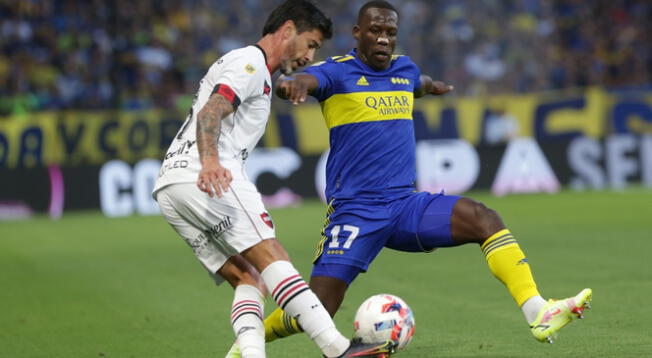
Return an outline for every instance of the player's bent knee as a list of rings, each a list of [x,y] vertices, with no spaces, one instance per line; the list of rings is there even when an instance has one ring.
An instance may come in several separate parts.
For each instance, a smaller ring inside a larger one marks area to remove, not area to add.
[[[250,248],[242,252],[243,257],[261,273],[267,266],[276,261],[290,261],[288,254],[279,241],[274,238],[264,240]]]
[[[501,218],[498,213],[494,210],[488,207],[484,204],[480,202],[474,201],[473,207],[474,217],[475,220],[478,224],[479,236],[484,239],[489,237],[500,230],[504,229],[504,225]]]
[[[454,240],[462,240],[461,243],[472,242],[481,243],[489,237],[500,230],[504,229],[504,225],[501,218],[495,210],[489,208],[484,204],[469,198],[461,198],[455,206],[452,222],[452,228]]]

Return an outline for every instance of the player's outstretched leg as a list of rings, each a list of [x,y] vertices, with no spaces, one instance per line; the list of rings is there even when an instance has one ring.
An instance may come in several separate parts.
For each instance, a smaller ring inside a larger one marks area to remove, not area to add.
[[[592,296],[592,289],[586,288],[576,295],[576,296],[560,300],[549,300],[539,312],[535,320],[531,325],[531,332],[538,341],[552,343],[557,331],[563,327],[575,318],[583,319],[583,314],[585,309],[590,308],[590,303]]]
[[[350,341],[342,336],[336,329],[330,315],[325,309],[317,297],[301,277],[289,261],[277,260],[268,265],[261,273],[262,280],[269,289],[274,300],[279,306],[265,321],[266,329],[266,337],[269,341],[303,331],[307,333],[320,348],[325,356],[342,358],[355,357],[369,357],[380,358],[389,357],[395,350],[395,344],[391,341],[370,344],[366,344],[356,340]],[[236,341],[227,354],[226,358],[238,358],[242,356],[241,349]]]
[[[479,244],[490,270],[508,289],[511,295],[518,305],[523,308],[524,313],[528,322],[532,322],[541,308],[545,303],[544,299],[540,296],[527,259],[514,236],[505,226],[497,212],[474,200],[467,198],[460,198],[453,207],[451,219],[451,233],[453,244],[458,245],[469,243],[475,243]]]
[[[361,346],[361,343],[351,342],[337,330],[331,317],[315,294],[289,261],[287,253],[276,239],[267,239],[242,252],[242,256],[250,262],[260,274],[261,278],[276,304],[291,316],[296,318],[299,324],[319,348],[326,357],[349,357],[348,352]],[[364,357],[368,356],[364,350],[357,352],[356,357]],[[391,351],[394,346],[389,342],[386,350]]]
[[[552,338],[556,332],[569,322],[575,316],[580,316],[591,297],[591,289],[586,289],[576,296],[555,303],[547,302],[543,299],[538,290],[529,266],[528,260],[511,232],[507,230],[498,214],[484,205],[468,198],[461,198],[455,205],[451,221],[451,230],[454,243],[459,244],[474,242],[479,243],[490,270],[508,289],[511,295],[521,309],[528,323],[532,327],[532,333],[538,340],[552,342]],[[569,308],[574,301],[578,308],[562,309],[566,303]]]
[[[349,342],[335,327],[334,322],[317,297],[304,281],[290,262],[286,261],[275,261],[264,269],[261,273],[263,280],[270,291],[272,297],[279,307],[285,311],[291,316],[296,318],[299,324],[303,329],[318,346],[326,357],[376,357],[380,354],[391,354],[394,350],[394,344],[390,341],[378,344],[366,344],[356,341]]]
[[[296,317],[300,324],[327,357],[336,357],[342,354],[349,345],[349,341],[338,332],[330,316],[317,297],[310,289],[307,284],[289,261],[278,260],[268,265],[261,273],[262,278],[269,290],[274,301],[291,316]]]

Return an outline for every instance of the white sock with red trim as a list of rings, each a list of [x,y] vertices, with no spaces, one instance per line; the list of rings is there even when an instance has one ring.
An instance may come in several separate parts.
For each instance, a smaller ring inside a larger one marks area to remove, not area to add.
[[[264,298],[262,294],[256,287],[249,285],[240,285],[236,287],[232,308],[231,323],[235,333],[237,342],[240,347],[241,357],[246,358],[265,358],[265,333],[263,321]]]
[[[336,329],[334,322],[317,297],[308,286],[291,263],[287,261],[276,261],[263,270],[261,274],[263,280],[270,291],[273,299],[282,309],[297,320],[302,328],[319,347],[327,357],[338,357],[349,348],[349,340]]]

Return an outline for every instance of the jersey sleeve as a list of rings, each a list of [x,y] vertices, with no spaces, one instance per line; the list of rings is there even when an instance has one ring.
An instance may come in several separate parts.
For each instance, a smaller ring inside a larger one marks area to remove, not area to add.
[[[421,74],[421,70],[420,69],[411,59],[407,58],[409,62],[410,66],[410,69],[413,77],[414,85],[414,91],[418,90],[421,86],[422,84],[420,78]]]
[[[420,88],[422,84],[420,79],[421,73],[421,72],[418,66],[415,65],[414,68],[414,76],[415,90]]]
[[[225,56],[216,62],[209,71],[212,85],[211,95],[217,93],[221,95],[231,103],[235,110],[244,101],[249,97],[255,95],[255,88],[262,88],[261,76],[258,72],[266,70],[263,66],[249,62],[244,56]]]
[[[337,64],[329,60],[328,61],[315,64],[305,69],[304,73],[312,75],[317,79],[318,87],[310,94],[320,102],[324,101],[330,97],[334,92],[334,84],[337,78],[337,73],[336,68]]]

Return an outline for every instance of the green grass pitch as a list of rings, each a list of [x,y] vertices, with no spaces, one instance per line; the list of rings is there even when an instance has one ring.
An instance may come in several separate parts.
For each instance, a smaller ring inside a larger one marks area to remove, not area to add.
[[[417,327],[413,341],[398,357],[500,358],[505,357],[652,357],[652,265],[649,258],[652,251],[652,190],[638,188],[620,192],[563,192],[558,195],[523,195],[495,198],[483,193],[470,194],[500,212],[527,255],[542,294],[546,297],[566,297],[588,286],[594,289],[593,309],[587,312],[585,320],[572,322],[553,345],[540,344],[531,337],[521,313],[501,284],[491,276],[479,249],[475,245],[439,250],[429,254],[409,254],[386,250],[351,287],[335,322],[349,336],[356,307],[369,295],[386,292],[406,299],[415,313]],[[133,217],[111,220],[95,212],[66,214],[60,221],[41,218],[26,221],[0,222],[0,358],[43,357],[203,358],[223,357],[234,337],[228,321],[232,292],[226,285],[216,288],[186,246],[161,217]],[[310,262],[324,217],[324,206],[317,202],[307,202],[299,208],[272,211],[279,236],[305,278],[310,273]],[[267,345],[268,357],[320,357],[319,353],[304,334]],[[274,308],[268,302],[267,313]]]

